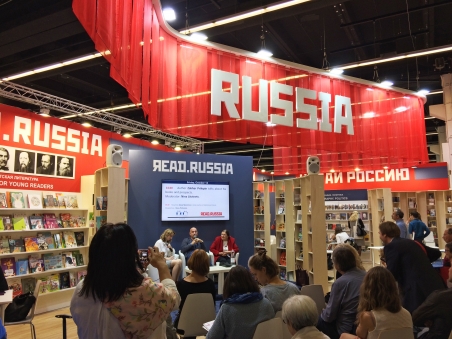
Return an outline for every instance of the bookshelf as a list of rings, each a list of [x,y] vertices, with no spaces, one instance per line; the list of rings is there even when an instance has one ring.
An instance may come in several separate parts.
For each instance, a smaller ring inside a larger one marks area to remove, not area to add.
[[[292,183],[293,187],[293,208],[294,230],[294,241],[295,265],[304,268],[303,263],[304,263],[303,242],[302,217],[302,211],[301,198],[302,194],[301,183],[301,178],[295,178]]]
[[[295,281],[295,226],[296,218],[294,202],[294,196],[295,192],[294,187],[294,179],[284,179],[285,197],[285,207],[286,205],[285,214],[285,221],[286,253],[286,260],[287,264],[286,275],[287,280]]]
[[[452,191],[448,190],[443,192],[443,204],[444,217],[441,216],[440,211],[438,211],[439,215],[438,224],[438,246],[443,250],[445,246],[445,241],[441,238],[445,230],[452,227]]]
[[[370,211],[371,215],[369,232],[370,240],[373,246],[381,246],[381,241],[379,237],[379,224],[383,221],[392,221],[393,203],[391,191],[389,188],[383,188],[377,189],[368,190],[368,194]]]
[[[254,191],[253,204],[254,234],[255,243],[254,244],[255,252],[262,248],[266,249],[269,256],[271,252],[270,235],[270,225],[271,221],[270,208],[270,198],[269,196],[270,188],[273,183],[268,181],[266,182],[253,182],[253,193]]]
[[[274,182],[275,194],[275,210],[276,232],[276,262],[279,266],[280,270],[280,275],[285,281],[288,277],[287,274],[289,273],[287,269],[287,256],[291,254],[287,254],[286,223],[286,213],[285,180],[278,180]]]

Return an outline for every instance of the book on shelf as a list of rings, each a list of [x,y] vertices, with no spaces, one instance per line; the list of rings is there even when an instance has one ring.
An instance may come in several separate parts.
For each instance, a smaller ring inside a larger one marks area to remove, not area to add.
[[[75,232],[74,233],[75,238],[76,242],[76,245],[79,246],[84,246],[84,232],[82,231],[77,231]],[[258,229],[263,229],[263,224],[261,228]]]
[[[4,193],[0,192],[0,208],[8,208],[7,197],[6,198],[6,193]]]
[[[55,244],[55,248],[65,248],[63,238],[62,233],[56,233],[53,235]]]
[[[69,272],[63,272],[59,274],[59,288],[60,290],[69,288],[71,287],[70,278]]]
[[[70,226],[71,214],[69,213],[60,213],[60,218],[63,228],[69,228]]]
[[[413,209],[417,208],[416,198],[408,198],[408,205],[409,209]]]
[[[78,271],[77,274],[77,278],[78,282],[79,282],[84,279],[85,275],[86,277],[87,271],[85,270],[81,270],[83,271]]]
[[[24,237],[24,241],[25,251],[28,252],[32,252],[37,251],[39,250],[39,246],[36,237]]]
[[[43,199],[44,203],[44,207],[49,209],[53,209],[58,208],[58,202],[56,196],[52,193],[51,193],[48,192],[43,194],[44,198]]]
[[[63,234],[65,246],[66,248],[70,248],[77,247],[77,246],[74,233],[73,231],[63,231]]]
[[[44,260],[39,256],[41,255],[30,255],[28,258],[29,265],[29,269],[30,273],[44,272]]]
[[[293,200],[294,205],[300,205],[301,203],[301,195],[298,193],[294,193],[294,202]]]
[[[345,213],[340,213],[340,220],[347,220],[347,214]]]
[[[71,252],[64,252],[62,253],[63,263],[66,268],[76,267],[77,265],[75,258],[73,257],[73,253]]]
[[[428,196],[428,205],[434,205],[435,203],[434,195],[433,193],[429,193]]]
[[[20,278],[14,278],[8,280],[8,288],[14,292],[12,292],[13,298],[14,298],[22,294],[23,290],[22,287],[22,283]]]
[[[72,252],[74,259],[75,257],[76,263],[76,265],[79,266],[84,266],[84,263],[83,254],[82,254],[78,251],[74,251]]]
[[[63,263],[62,255],[59,253],[45,253],[47,254],[43,254],[43,256],[45,271],[64,268]]]
[[[436,210],[434,209],[430,209],[429,212],[429,216],[434,217],[436,216]]]
[[[302,210],[297,210],[297,215],[296,220],[297,222],[301,222],[302,220]]]
[[[49,277],[41,277],[37,278],[41,281],[40,290],[40,294],[48,293],[50,288],[49,283]]]
[[[61,208],[66,208],[66,206],[64,200],[64,194],[62,193],[55,193],[56,199],[57,199],[58,207]]]
[[[86,227],[86,218],[83,216],[78,216],[77,219],[77,223],[78,227]]]
[[[22,278],[21,281],[22,285],[22,289],[23,293],[34,293],[34,292],[36,285],[36,279],[34,278]]]
[[[106,216],[96,216],[96,229],[99,230],[99,228],[105,224],[106,224],[107,220]]]
[[[101,195],[100,197],[96,197],[96,210],[102,210],[102,204],[103,198]]]
[[[42,194],[38,193],[28,193],[27,198],[28,196],[28,200],[29,208],[32,209],[41,209],[43,208],[42,199]]]
[[[25,209],[26,207],[25,201],[24,197],[23,192],[9,192],[11,201],[11,207],[14,208],[18,208]]]
[[[77,283],[77,277],[76,272],[71,272],[73,271],[69,272],[70,286],[71,287],[76,287]]]
[[[42,216],[39,216],[33,215],[29,217],[30,221],[30,229],[44,229],[44,224]]]
[[[436,220],[431,220],[433,221],[429,221],[429,227],[437,227],[437,223]]]
[[[2,237],[0,240],[0,254],[3,254],[10,253],[9,240],[11,238],[7,237]]]
[[[45,235],[42,233],[38,233],[36,239],[39,251],[40,250],[47,250],[48,248],[48,244],[47,244]]]
[[[25,220],[27,217],[15,215],[12,219],[13,225],[14,230],[23,230],[27,229],[27,224]]]
[[[25,252],[24,240],[20,238],[18,239],[9,239],[10,253],[16,253]]]
[[[280,203],[279,207],[278,208],[278,214],[284,214],[285,209],[285,205],[284,203]]]
[[[51,292],[57,291],[61,288],[59,288],[60,284],[60,278],[59,274],[50,274],[52,275],[48,276],[48,291]]]
[[[447,209],[447,213],[452,213],[452,206],[448,206]]]
[[[4,230],[14,230],[13,222],[12,221],[12,217],[8,215],[2,215],[4,216],[0,216],[2,219],[3,226]]]
[[[78,204],[77,197],[76,195],[67,195],[63,197],[64,201],[64,202],[67,209],[76,209],[78,208]]]
[[[107,196],[103,196],[102,199],[102,210],[107,210],[108,204],[108,198]]]
[[[26,259],[18,259],[16,262],[16,271],[17,275],[22,275],[27,274],[29,273],[28,260]]]
[[[0,261],[3,272],[5,277],[15,276],[16,274],[16,262],[14,257],[9,257],[7,258],[1,258]]]
[[[55,215],[56,214],[43,214],[44,226],[45,229],[49,229],[60,228],[58,220]]]

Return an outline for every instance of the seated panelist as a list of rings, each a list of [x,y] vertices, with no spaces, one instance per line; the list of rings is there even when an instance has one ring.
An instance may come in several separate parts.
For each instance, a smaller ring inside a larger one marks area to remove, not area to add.
[[[173,280],[176,282],[178,279],[182,269],[182,264],[181,259],[176,259],[175,255],[175,251],[172,247],[170,243],[175,233],[172,229],[166,229],[161,235],[159,240],[155,242],[155,247],[158,247],[159,251],[163,254],[166,261],[168,267],[171,271]]]
[[[206,251],[206,248],[204,243],[202,239],[198,238],[198,232],[196,228],[192,227],[189,232],[189,237],[184,239],[182,242],[181,247],[181,251],[184,255],[187,263],[189,261],[188,260],[196,249],[201,249],[205,251]]]
[[[215,262],[226,263],[230,263],[231,256],[233,252],[238,254],[239,250],[234,238],[230,236],[229,231],[225,229],[221,232],[221,236],[217,236],[211,246],[210,251],[214,254],[214,258]]]

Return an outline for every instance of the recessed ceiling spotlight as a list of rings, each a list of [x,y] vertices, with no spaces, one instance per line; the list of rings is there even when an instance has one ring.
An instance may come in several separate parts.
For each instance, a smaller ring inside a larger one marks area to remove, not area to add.
[[[166,8],[164,9],[163,10],[163,16],[166,21],[172,21],[176,20],[176,15],[175,11],[171,8]]]
[[[258,55],[262,57],[270,57],[274,54],[273,53],[265,49],[261,49],[261,50],[257,52]]]
[[[266,126],[271,127],[273,127],[277,125],[270,122],[268,122],[264,124],[266,124]]]
[[[261,172],[266,172],[266,170],[264,169],[262,169]]]
[[[269,173],[272,175],[275,173],[273,171]]]
[[[330,172],[333,173],[336,171],[333,169],[331,169]]]
[[[330,70],[330,73],[335,75],[339,75],[343,73],[344,71],[343,69],[339,68],[334,68]]]
[[[285,172],[285,175],[289,175],[289,172]]]
[[[177,146],[173,149],[178,152],[179,151],[181,151],[181,147],[179,146]]]
[[[208,38],[205,34],[197,32],[193,33],[189,36],[194,40],[199,41],[204,41],[208,39]]]
[[[393,82],[388,80],[386,80],[382,82],[381,81],[380,86],[385,87],[391,87],[393,84]]]
[[[159,141],[157,140],[152,140],[151,143],[153,145],[158,145],[159,143]]]
[[[129,133],[124,133],[123,136],[125,138],[129,138],[133,136]]]
[[[83,122],[81,125],[85,127],[92,127],[91,123],[87,122]]]

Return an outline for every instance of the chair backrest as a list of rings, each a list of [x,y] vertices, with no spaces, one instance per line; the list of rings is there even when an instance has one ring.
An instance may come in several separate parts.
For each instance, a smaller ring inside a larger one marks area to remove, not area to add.
[[[149,278],[150,278],[155,282],[160,282],[159,274],[157,268],[156,268],[149,264],[146,269],[146,273],[147,273]]]
[[[283,327],[282,319],[279,317],[275,317],[275,318],[259,323],[256,328],[253,338],[253,339],[272,338],[281,338],[282,336],[282,325]]]
[[[290,333],[286,324],[282,323],[282,339],[291,339],[292,337],[292,335]],[[282,319],[282,311],[277,311],[279,312],[276,312],[275,318],[278,317]]]
[[[185,272],[186,264],[186,259],[184,254],[179,250],[179,258],[181,259],[182,271],[181,273],[182,279],[186,277],[186,270]]]
[[[413,329],[411,328],[397,328],[399,329],[394,329],[386,330],[382,331],[379,336],[378,339],[402,339],[400,338],[407,339],[412,339],[414,338]]]
[[[210,251],[207,252],[207,253],[209,257],[210,261],[210,266],[215,266],[214,254]]]
[[[236,265],[240,264],[239,263],[239,257],[240,253],[236,253],[235,256],[236,261]]]
[[[203,327],[204,323],[214,320],[216,316],[214,302],[212,294],[208,293],[189,294],[186,299],[179,318],[178,329],[184,331],[184,337],[195,336],[202,336],[206,335],[206,331]]]
[[[40,290],[41,282],[43,282],[39,279],[36,279],[36,284],[33,295],[36,299],[36,300],[29,312],[28,317],[29,315],[32,321],[33,319],[37,303],[38,302],[38,298]]]
[[[316,304],[318,309],[319,315],[325,307],[326,306],[325,302],[325,298],[322,285],[306,285],[301,288],[300,294],[308,296],[312,298]]]

